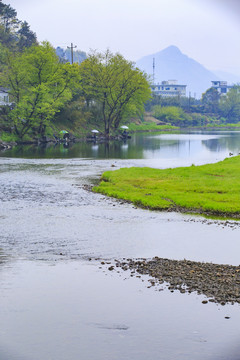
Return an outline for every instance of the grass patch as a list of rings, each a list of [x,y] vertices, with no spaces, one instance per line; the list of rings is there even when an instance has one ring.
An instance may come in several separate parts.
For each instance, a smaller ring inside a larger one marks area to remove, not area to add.
[[[152,122],[142,122],[141,124],[137,124],[133,123],[128,124],[129,130],[130,131],[136,132],[139,131],[151,131],[156,130],[161,131],[166,130],[179,129],[175,126],[173,126],[169,124],[163,125],[157,125],[156,123]]]
[[[162,170],[149,168],[124,168],[114,171],[108,171],[103,174],[99,186],[94,187],[93,190],[115,198],[124,199],[138,206],[156,210],[160,210],[190,212],[194,212],[202,214],[233,218],[240,218],[240,156],[225,159],[225,160],[215,164],[167,169]]]

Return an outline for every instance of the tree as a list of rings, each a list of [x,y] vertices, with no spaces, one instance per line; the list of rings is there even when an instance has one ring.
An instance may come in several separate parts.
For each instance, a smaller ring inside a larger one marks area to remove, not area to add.
[[[6,32],[9,32],[11,28],[15,28],[18,24],[19,22],[17,18],[16,19],[17,14],[16,10],[11,7],[10,5],[6,5],[1,2],[0,5],[0,18],[1,24],[3,24],[5,33]]]
[[[29,26],[26,21],[21,21],[17,19],[17,14],[16,10],[9,5],[3,4],[1,0],[0,1],[0,42],[5,46],[12,51],[22,51],[25,47],[29,47],[37,44],[36,34],[31,31]]]
[[[147,101],[151,94],[150,86],[145,73],[134,67],[133,63],[124,59],[122,55],[118,54],[113,54],[108,50],[104,53],[99,53],[93,52],[80,66],[81,82],[84,96],[89,107],[99,107],[100,119],[104,126],[105,135],[109,136],[110,132],[117,129],[122,121],[128,116],[135,115],[144,110],[144,102]]]
[[[21,26],[17,33],[17,34],[19,38],[18,42],[18,46],[19,50],[22,50],[27,47],[30,47],[37,44],[37,39],[36,35],[32,30],[31,32],[30,27],[26,21],[22,22],[21,21]]]
[[[50,122],[63,105],[72,97],[72,93],[77,85],[77,81],[79,78],[79,72],[78,65],[71,66],[70,64],[60,64],[53,48],[48,42],[44,42],[42,45],[34,46],[25,50],[24,52],[13,55],[9,53],[7,58],[8,68],[6,74],[6,83],[11,89],[10,93],[13,99],[15,106],[10,115],[14,123],[15,133],[21,138],[28,134],[31,135],[44,136],[46,128],[50,126]]]
[[[221,96],[218,91],[218,90],[212,87],[202,94],[202,104],[203,102],[205,112],[213,113],[217,113],[219,109],[219,101]]]
[[[220,102],[220,107],[221,115],[227,119],[227,122],[231,122],[236,123],[234,122],[239,122],[240,118],[240,86],[236,86],[229,90],[229,91],[226,95],[222,96]]]
[[[160,120],[164,122],[169,123],[172,125],[180,126],[184,126],[188,124],[188,122],[190,119],[188,115],[184,113],[183,109],[179,107],[173,106],[161,107],[160,105],[156,105],[153,110],[153,116]]]

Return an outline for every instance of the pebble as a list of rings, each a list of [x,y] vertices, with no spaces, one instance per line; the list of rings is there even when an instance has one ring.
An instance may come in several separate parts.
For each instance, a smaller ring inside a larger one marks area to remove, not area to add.
[[[116,266],[121,268],[125,271],[130,270],[132,276],[141,277],[141,275],[149,275],[151,278],[147,281],[151,282],[148,287],[157,286],[165,282],[169,284],[168,287],[169,291],[177,290],[184,294],[185,293],[189,293],[196,292],[200,295],[205,295],[208,300],[203,300],[202,303],[214,302],[222,305],[240,303],[240,266],[225,265],[190,261],[185,259],[183,260],[173,260],[156,257],[152,259],[131,259],[115,260]],[[111,266],[107,269],[113,270],[115,266]]]

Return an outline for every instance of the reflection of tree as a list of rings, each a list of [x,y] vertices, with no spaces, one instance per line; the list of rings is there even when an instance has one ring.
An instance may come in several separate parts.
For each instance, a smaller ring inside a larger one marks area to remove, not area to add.
[[[32,158],[79,158],[114,159],[142,159],[146,157],[146,151],[156,155],[163,151],[162,157],[167,153],[175,153],[175,155],[182,153],[183,157],[186,152],[190,143],[191,147],[191,152],[197,153],[203,146],[212,152],[216,152],[223,151],[237,153],[240,151],[240,133],[232,133],[230,134],[220,134],[221,137],[206,140],[198,139],[198,141],[192,141],[190,136],[186,139],[177,138],[173,139],[161,137],[153,134],[137,134],[132,136],[132,139],[127,140],[125,147],[123,141],[97,142],[93,152],[93,143],[80,142],[76,143],[70,143],[67,149],[64,149],[63,144],[54,145],[49,143],[41,146],[31,145],[17,146],[12,149],[1,152],[1,157]]]
[[[178,151],[183,148],[185,148],[186,140],[176,139],[164,139],[163,137],[155,136],[153,134],[150,136],[136,136],[136,142],[137,146],[141,148],[145,151],[155,152],[160,150],[160,149],[164,150],[171,149],[171,151],[177,150]]]
[[[9,259],[9,256],[5,253],[4,253],[3,249],[0,248],[0,265],[4,265]]]
[[[228,151],[235,153],[240,151],[240,138],[239,134],[234,133],[236,134],[226,135],[226,136],[213,139],[206,140],[202,141],[202,144],[208,149],[213,152],[217,152],[225,150]]]

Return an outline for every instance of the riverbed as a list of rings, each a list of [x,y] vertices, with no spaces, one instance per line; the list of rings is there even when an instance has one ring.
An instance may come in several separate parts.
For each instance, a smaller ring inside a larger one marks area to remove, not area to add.
[[[239,305],[219,305],[214,303],[202,304],[204,297],[195,293],[188,294],[172,293],[167,288],[159,289],[149,288],[143,278],[131,277],[127,271],[110,271],[100,263],[125,258],[150,258],[155,256],[180,260],[184,259],[224,264],[239,265],[240,242],[239,237],[239,226],[237,222],[206,219],[196,216],[173,213],[162,213],[138,209],[132,205],[89,192],[87,186],[98,182],[101,172],[127,166],[152,166],[160,168],[197,164],[222,160],[231,152],[238,153],[239,133],[196,134],[141,135],[126,143],[113,144],[108,147],[96,144],[84,148],[82,144],[68,149],[61,147],[50,148],[48,152],[38,148],[33,150],[16,149],[11,153],[6,151],[0,159],[1,210],[0,215],[1,226],[0,279],[2,291],[0,302],[1,335],[0,352],[2,360],[79,359],[141,359],[230,359],[239,360]]]

